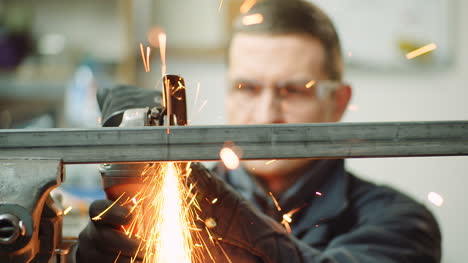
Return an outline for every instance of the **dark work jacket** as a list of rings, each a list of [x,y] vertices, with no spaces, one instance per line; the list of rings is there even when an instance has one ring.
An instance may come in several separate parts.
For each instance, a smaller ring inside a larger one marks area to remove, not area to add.
[[[343,160],[318,160],[300,178],[300,179],[277,200],[281,210],[280,212],[270,196],[262,189],[253,177],[242,168],[229,171],[219,164],[214,170],[217,174],[257,208],[280,223],[285,213],[295,209],[299,211],[292,215],[291,231],[303,262],[370,263],[425,263],[440,262],[441,254],[441,237],[438,225],[431,213],[422,205],[405,195],[389,187],[379,186],[358,178],[345,171]]]

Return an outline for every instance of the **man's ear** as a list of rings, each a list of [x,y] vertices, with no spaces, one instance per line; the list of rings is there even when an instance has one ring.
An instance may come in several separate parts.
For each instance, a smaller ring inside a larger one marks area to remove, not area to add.
[[[334,100],[335,104],[335,107],[333,115],[333,121],[336,122],[340,121],[346,110],[352,95],[352,90],[351,86],[347,84],[342,84],[335,92],[335,96]]]

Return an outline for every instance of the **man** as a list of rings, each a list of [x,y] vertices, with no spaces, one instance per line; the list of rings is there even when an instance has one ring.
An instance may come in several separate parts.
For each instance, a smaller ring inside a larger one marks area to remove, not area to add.
[[[262,161],[243,161],[240,169],[228,170],[221,164],[214,170],[218,177],[212,176],[197,164],[194,168],[197,189],[207,200],[220,199],[215,205],[202,203],[201,220],[213,219],[215,223],[210,226],[217,245],[209,245],[213,255],[206,258],[206,262],[370,262],[439,262],[441,257],[440,234],[436,221],[427,209],[408,197],[391,188],[378,186],[357,178],[345,171],[343,160],[316,160],[278,160],[267,165]],[[268,0],[257,3],[246,15],[260,13],[264,18],[262,23],[253,25],[242,25],[242,19],[237,20],[229,52],[229,79],[231,84],[226,101],[229,124],[254,124],[336,122],[341,119],[351,96],[351,87],[342,83],[343,65],[339,40],[331,21],[320,9],[302,0]],[[125,223],[125,208],[117,207],[108,211],[108,219],[92,223],[81,233],[77,256],[79,262],[113,262],[119,253],[118,262],[130,262],[138,242],[129,239],[113,228]],[[99,101],[105,113],[109,101],[133,97],[114,91],[113,95],[106,95]],[[279,224],[287,211],[294,211],[289,233]],[[94,203],[90,210],[92,216],[103,210],[109,203],[101,202]],[[277,198],[281,211],[277,207],[272,196]],[[138,95],[144,91],[133,89]]]

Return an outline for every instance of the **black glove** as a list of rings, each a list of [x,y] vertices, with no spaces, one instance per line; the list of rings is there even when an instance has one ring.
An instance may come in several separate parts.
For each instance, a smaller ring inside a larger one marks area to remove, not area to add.
[[[103,215],[100,220],[91,220],[85,229],[80,233],[78,247],[76,251],[76,263],[114,263],[112,262],[124,263],[131,262],[131,258],[134,257],[138,247],[141,241],[128,238],[122,230],[121,225],[129,224],[132,219],[128,209],[116,204]],[[90,218],[96,217],[114,202],[107,200],[97,200],[92,203],[89,209]],[[132,262],[142,262],[142,255],[138,255],[137,259]]]
[[[132,86],[126,86],[123,85],[110,88],[102,88],[97,90],[97,99],[101,112],[103,127],[119,126],[121,119],[121,113],[128,109],[150,107],[148,108],[156,107],[160,107],[161,103],[161,92],[154,90],[139,88]],[[116,117],[120,112],[120,118]]]
[[[188,179],[190,183],[195,184],[195,190],[198,194],[197,200],[199,200],[200,211],[199,216],[201,220],[205,222],[205,226],[199,228],[207,227],[212,237],[208,238],[220,244],[211,248],[219,257],[214,262],[303,262],[299,248],[292,236],[288,234],[284,227],[254,207],[238,193],[218,177],[213,175],[200,164],[194,163],[192,166],[192,172]],[[220,247],[225,249],[222,253],[216,253],[216,248]],[[210,246],[214,242],[204,242]],[[231,259],[225,260],[225,255]],[[216,198],[217,202],[213,202]]]

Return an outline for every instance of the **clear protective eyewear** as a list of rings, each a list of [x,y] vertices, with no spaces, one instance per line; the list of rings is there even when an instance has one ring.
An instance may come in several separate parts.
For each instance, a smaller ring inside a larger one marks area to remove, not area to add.
[[[334,93],[337,89],[345,84],[339,81],[327,80],[311,80],[307,81],[287,81],[276,83],[274,87],[275,92],[279,99],[283,101],[287,101],[308,100],[312,99],[321,100]],[[249,98],[254,98],[260,96],[266,87],[260,81],[244,80],[237,80],[232,82],[231,89],[232,92]]]

